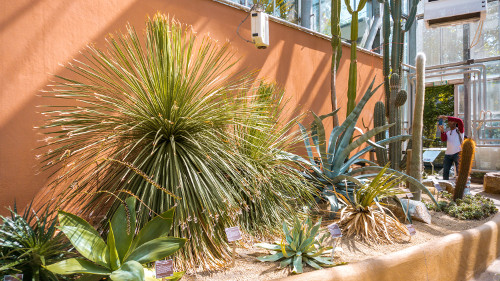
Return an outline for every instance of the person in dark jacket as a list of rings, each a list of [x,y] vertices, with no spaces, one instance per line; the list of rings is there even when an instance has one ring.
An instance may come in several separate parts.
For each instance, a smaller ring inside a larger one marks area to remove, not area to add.
[[[449,174],[451,166],[455,163],[455,169],[456,173],[458,172],[459,156],[461,149],[461,145],[463,141],[464,137],[464,128],[463,121],[459,118],[448,116],[444,116],[442,115],[437,118],[447,120],[448,124],[449,130],[445,131],[442,124],[438,127],[441,132],[441,140],[447,142],[447,147],[443,164],[443,180],[449,180]]]

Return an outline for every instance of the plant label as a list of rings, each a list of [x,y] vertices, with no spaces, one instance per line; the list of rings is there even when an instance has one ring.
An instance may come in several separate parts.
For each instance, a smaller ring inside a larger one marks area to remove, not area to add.
[[[233,227],[227,228],[225,230],[228,241],[228,242],[232,242],[243,239],[242,238],[241,235],[241,233],[238,226]]]
[[[423,152],[423,162],[434,162],[438,156],[439,156],[442,151],[440,150],[427,150]]]
[[[443,190],[439,183],[437,182],[435,182],[434,185],[435,189],[439,192],[443,191]]]
[[[416,234],[416,231],[413,225],[412,224],[408,224],[407,227],[408,230],[410,234],[410,236],[412,236]]]
[[[4,276],[4,281],[22,281],[23,279],[23,274],[16,274],[14,275],[8,275]]]
[[[342,233],[340,228],[337,223],[333,223],[329,225],[328,224],[328,229],[332,237],[333,238],[337,238],[342,237]]]
[[[157,261],[155,263],[155,268],[156,278],[163,278],[173,276],[173,260],[171,259],[167,260],[163,260]]]
[[[405,196],[408,198],[412,198],[413,196],[413,195],[409,189],[402,189],[405,193],[406,191]]]

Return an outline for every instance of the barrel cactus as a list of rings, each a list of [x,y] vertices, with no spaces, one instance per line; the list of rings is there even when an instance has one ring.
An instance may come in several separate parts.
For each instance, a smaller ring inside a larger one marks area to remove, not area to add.
[[[453,199],[455,200],[462,199],[467,182],[471,171],[474,158],[475,150],[476,145],[474,140],[468,138],[463,141],[462,146],[462,150],[460,156],[458,175],[456,182]]]

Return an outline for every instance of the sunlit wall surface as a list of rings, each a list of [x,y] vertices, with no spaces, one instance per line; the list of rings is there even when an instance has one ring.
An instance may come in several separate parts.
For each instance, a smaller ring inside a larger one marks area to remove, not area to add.
[[[274,16],[305,27],[317,32],[330,36],[331,34],[331,23],[330,19],[331,13],[331,0],[262,0],[258,1],[250,0],[227,0],[248,7],[252,7],[257,1],[267,13]],[[359,12],[359,32],[358,43],[361,43],[362,39],[368,35],[369,28],[373,20],[372,15],[371,1],[369,1],[363,10]],[[342,30],[342,36],[345,42],[350,40],[350,30],[351,16],[346,7],[344,0],[341,0],[341,19],[340,23]],[[350,0],[351,7],[355,7],[359,4],[359,0]],[[309,14],[304,12],[309,6]],[[309,20],[303,17],[308,14]]]
[[[405,50],[402,63],[413,64],[414,60],[409,56],[414,56],[418,52],[424,52],[427,58],[426,65],[431,66],[464,62],[464,25],[456,25],[427,29],[423,21],[424,1],[422,0],[418,5],[416,25],[416,31],[413,35],[409,33],[405,33]],[[326,35],[331,35],[330,21],[331,7],[331,0],[230,0],[230,1],[250,7],[256,2],[260,3],[267,13],[277,17]],[[470,59],[482,59],[500,56],[500,31],[499,0],[489,0],[486,19],[482,22],[469,23]],[[375,28],[377,34],[373,44],[365,44],[369,33],[373,29],[375,18],[382,15],[382,8],[378,1],[370,0],[359,14],[359,31],[357,40],[358,46],[381,54],[384,47],[380,37],[381,29]],[[477,107],[486,112],[489,119],[500,119],[500,60],[485,62],[487,77],[485,101]],[[449,83],[455,84],[455,98],[457,102],[457,115],[462,117],[464,113],[463,90],[463,74],[458,74],[441,79],[437,78],[427,80],[436,84]],[[345,42],[350,42],[351,17],[343,0],[341,2],[342,7],[340,21],[342,37]],[[490,144],[500,143],[494,139],[500,139],[500,122],[486,122],[480,133],[483,138],[491,138]],[[403,109],[404,125],[405,129],[409,128],[410,113],[409,109],[411,105],[407,103]],[[402,87],[408,90],[407,76],[413,71],[407,69],[403,74]],[[408,13],[408,0],[403,0],[401,4],[403,8],[403,15]],[[357,7],[359,0],[349,0],[352,8]],[[477,81],[478,77],[472,75],[471,80]]]

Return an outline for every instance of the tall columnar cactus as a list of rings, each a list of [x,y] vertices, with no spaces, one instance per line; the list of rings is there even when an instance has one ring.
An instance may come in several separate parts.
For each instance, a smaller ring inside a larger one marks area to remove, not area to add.
[[[331,31],[332,35],[331,40],[332,53],[331,70],[331,95],[332,111],[338,110],[337,109],[336,80],[336,75],[339,65],[342,54],[341,32],[340,23],[341,0],[331,0]],[[334,127],[339,125],[338,116],[335,114],[333,117],[333,125]]]
[[[419,53],[416,58],[416,85],[415,106],[413,114],[412,135],[412,152],[410,168],[410,175],[419,181],[422,181],[422,144],[423,122],[424,103],[425,95],[425,56],[423,53]],[[421,198],[421,192],[419,188],[411,184],[410,185],[410,189],[412,192],[415,200],[419,201]]]
[[[400,86],[401,80],[399,74],[393,73],[390,78],[390,100],[388,106],[386,106],[386,113],[389,107],[389,124],[396,124],[389,129],[389,136],[391,137],[399,135],[402,133],[402,127],[401,112],[400,108],[402,104],[406,101],[407,95],[404,90],[400,90]],[[389,159],[391,163],[391,168],[398,170],[400,169],[401,159],[401,142],[396,142],[389,145]]]
[[[475,149],[476,143],[470,138],[463,140],[462,146],[462,150],[460,154],[459,167],[458,172],[458,176],[456,182],[454,193],[453,200],[462,199],[464,192],[470,173],[474,159]]]
[[[349,116],[355,107],[356,103],[357,79],[357,50],[358,28],[358,19],[359,13],[364,7],[367,1],[368,0],[361,0],[355,10],[351,6],[350,0],[344,0],[348,12],[352,15],[351,22],[350,42],[351,46],[350,59],[349,77],[348,84],[348,99],[346,117]]]
[[[383,102],[380,101],[375,104],[374,111],[374,128],[378,127],[383,126],[386,124],[385,110],[385,106]],[[375,151],[376,151],[377,163],[381,166],[385,166],[388,162],[386,149],[381,148],[376,146]],[[386,139],[386,133],[385,131],[376,135],[375,138],[376,142],[382,141],[382,140]]]
[[[408,16],[403,27],[402,14],[402,0],[377,0],[384,5],[383,22],[383,39],[384,43],[383,54],[383,66],[386,114],[389,119],[389,123],[397,123],[389,131],[390,138],[401,134],[402,124],[401,112],[400,107],[406,102],[407,96],[406,92],[401,90],[401,67],[404,49],[404,34],[409,30],[415,19],[418,2],[421,0],[412,0],[412,5]],[[390,161],[392,169],[399,169],[401,162],[401,142],[397,142],[389,146]],[[393,21],[392,36],[392,42],[390,42],[391,32],[391,17]],[[391,43],[392,48],[388,48]]]

